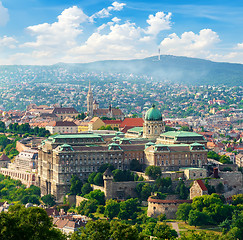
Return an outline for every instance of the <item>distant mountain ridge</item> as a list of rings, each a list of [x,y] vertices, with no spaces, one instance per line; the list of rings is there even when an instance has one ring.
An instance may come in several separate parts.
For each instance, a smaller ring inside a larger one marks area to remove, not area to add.
[[[232,86],[236,86],[243,85],[243,64],[239,64],[220,62],[214,62],[207,60],[199,59],[195,58],[181,57],[169,55],[160,55],[160,62],[157,56],[142,59],[126,60],[113,60],[99,61],[90,63],[70,64],[56,64],[56,66],[65,66],[73,70],[77,68],[83,71],[97,71],[118,73],[117,72],[123,73],[142,74],[152,76],[156,80],[162,81],[167,80],[178,83],[196,85],[220,85],[222,84]]]
[[[49,66],[26,66],[22,65],[0,66],[0,71],[15,71],[18,73],[25,69],[30,69],[34,72],[40,70],[44,71],[38,76],[38,81],[45,78],[45,69],[58,71],[62,68],[67,70],[69,74],[87,72],[122,73],[151,76],[156,81],[169,81],[173,83],[178,83],[190,85],[218,85],[239,86],[243,86],[243,64],[228,63],[222,62],[214,62],[207,60],[199,59],[195,58],[181,57],[169,55],[161,55],[159,61],[157,56],[142,59],[124,60],[111,60],[99,61],[88,63],[59,63]]]

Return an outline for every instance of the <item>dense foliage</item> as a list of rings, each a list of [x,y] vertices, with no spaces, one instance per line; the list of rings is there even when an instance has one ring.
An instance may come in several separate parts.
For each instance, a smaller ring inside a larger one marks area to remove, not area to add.
[[[209,151],[207,154],[207,156],[208,158],[216,160],[224,164],[232,164],[232,162],[231,162],[229,157],[225,155],[221,155],[221,156],[215,152],[213,151]]]
[[[161,176],[161,170],[159,166],[148,166],[145,170],[145,175],[146,175],[152,178],[152,179],[156,179]]]
[[[5,212],[0,213],[0,239],[11,240],[23,240],[21,239],[30,240],[44,240],[42,239],[51,240],[56,240],[54,239],[63,240],[67,238],[62,234],[61,231],[53,227],[52,220],[48,216],[45,210],[37,207],[24,208],[26,207],[19,205],[9,206],[9,210],[6,214]]]
[[[31,128],[29,124],[27,123],[21,124],[15,123],[13,124],[11,123],[8,128],[9,128],[8,131],[12,133],[23,134],[27,134],[34,135],[38,137],[46,137],[50,136],[50,132],[44,128],[34,127],[36,128]]]

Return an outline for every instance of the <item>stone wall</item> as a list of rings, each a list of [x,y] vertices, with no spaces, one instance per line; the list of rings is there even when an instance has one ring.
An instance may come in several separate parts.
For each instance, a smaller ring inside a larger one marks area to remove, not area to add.
[[[78,207],[82,201],[87,200],[89,199],[79,196],[76,196],[76,207]]]
[[[175,219],[176,217],[176,213],[179,205],[186,202],[191,204],[191,200],[164,200],[148,198],[148,205],[147,216],[150,217],[156,217],[160,215],[161,214],[165,214],[168,220],[169,219]]]
[[[105,181],[104,188],[106,199],[112,198],[123,199],[130,197],[134,198],[137,197],[137,193],[135,191],[136,186],[140,183],[146,183],[153,184],[154,182],[154,180],[144,181],[136,181],[118,182],[114,182],[110,180],[103,180]]]
[[[92,184],[91,186],[93,189],[94,190],[101,190],[103,193],[105,190],[105,188],[104,187]]]
[[[70,205],[70,206],[74,204],[75,204],[76,207],[78,207],[82,201],[87,200],[89,199],[76,195],[67,195],[65,196]]]

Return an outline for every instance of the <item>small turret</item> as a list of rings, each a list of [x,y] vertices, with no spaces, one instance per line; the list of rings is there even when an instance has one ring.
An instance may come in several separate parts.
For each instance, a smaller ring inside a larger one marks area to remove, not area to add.
[[[113,174],[111,170],[109,169],[111,168],[107,168],[105,172],[103,174],[103,179],[106,180],[113,180]]]
[[[104,188],[105,198],[108,199],[112,199],[113,197],[113,176],[112,172],[108,167],[104,173],[103,172]]]

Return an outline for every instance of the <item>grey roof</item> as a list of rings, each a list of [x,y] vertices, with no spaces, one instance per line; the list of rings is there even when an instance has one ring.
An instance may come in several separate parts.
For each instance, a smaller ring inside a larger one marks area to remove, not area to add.
[[[109,167],[108,167],[103,174],[104,175],[108,176],[106,175],[110,176],[113,176],[113,174]]]

